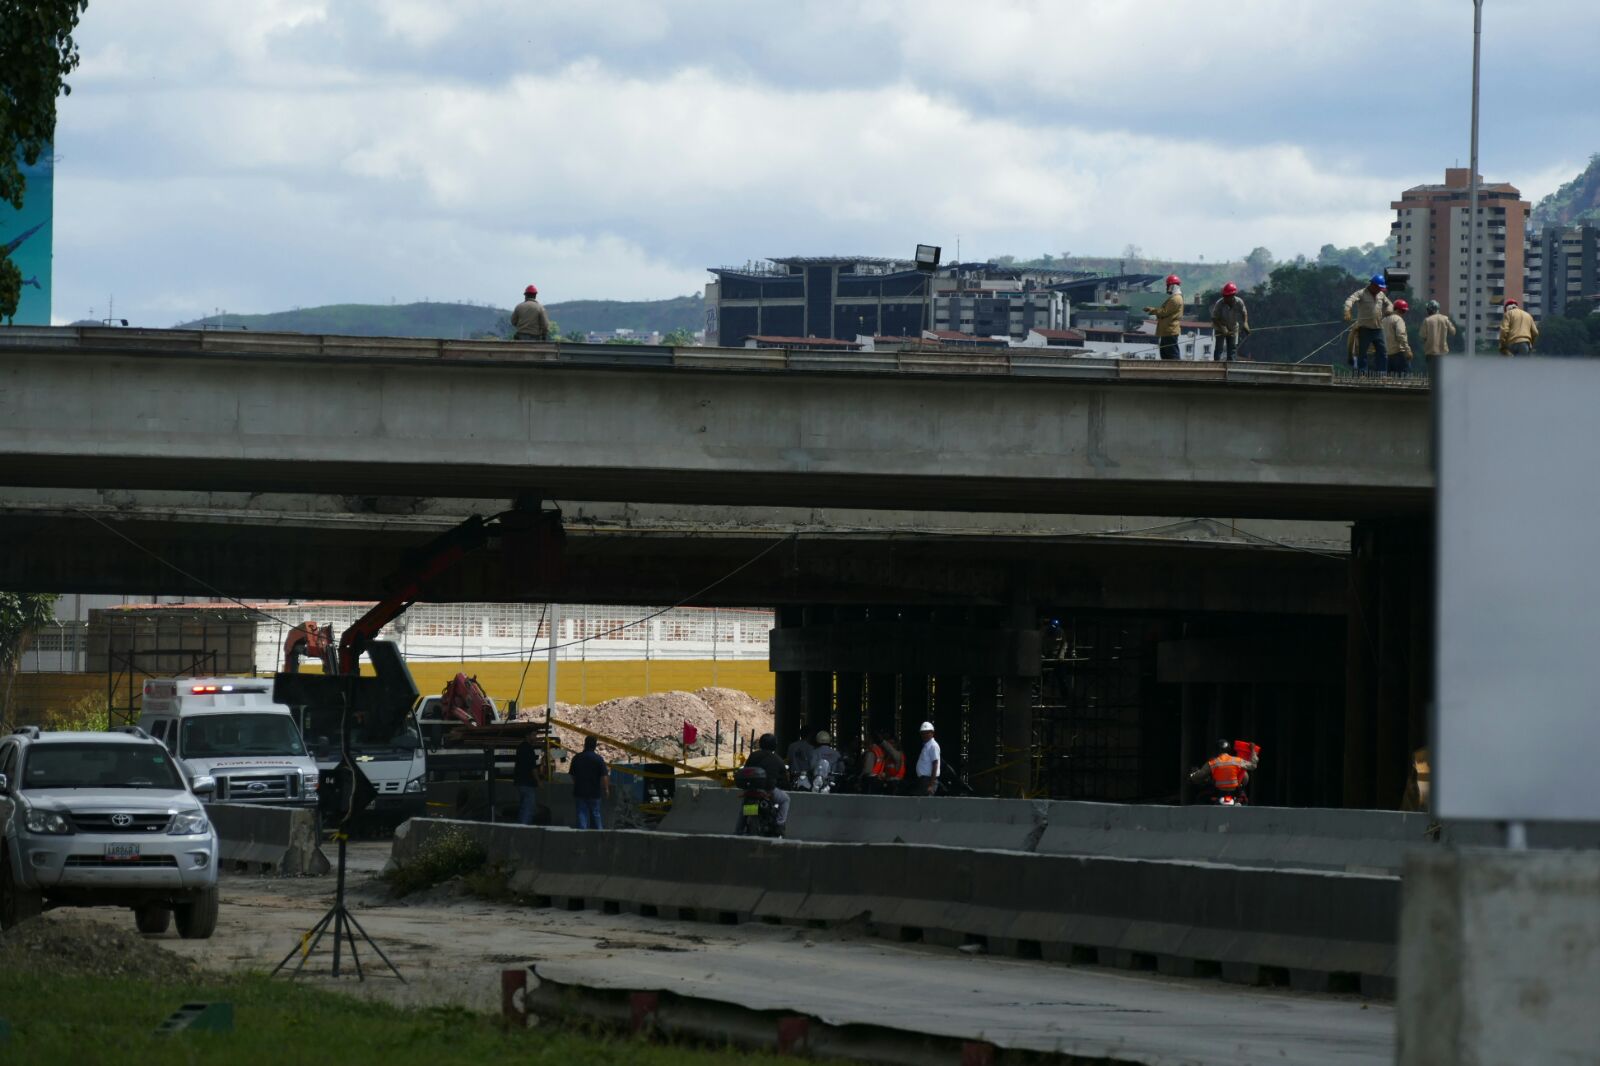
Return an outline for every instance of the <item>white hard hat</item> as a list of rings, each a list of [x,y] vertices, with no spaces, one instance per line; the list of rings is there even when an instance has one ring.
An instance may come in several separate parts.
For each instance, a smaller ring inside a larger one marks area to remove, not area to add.
[[[929,721],[923,721],[919,727],[919,731],[923,731],[930,732],[934,731],[934,725]]]
[[[832,737],[828,730],[821,730],[816,735],[815,739],[817,744],[826,745],[831,744]]]

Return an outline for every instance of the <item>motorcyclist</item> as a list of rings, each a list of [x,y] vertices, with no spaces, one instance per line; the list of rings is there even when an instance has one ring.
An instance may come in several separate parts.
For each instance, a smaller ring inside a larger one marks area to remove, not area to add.
[[[757,748],[749,753],[745,766],[762,769],[766,773],[769,790],[772,794],[776,812],[776,824],[779,836],[783,836],[789,812],[790,798],[785,788],[789,783],[788,767],[777,751],[778,746],[776,737],[769,732],[759,738]]]
[[[1218,754],[1190,774],[1190,781],[1196,784],[1209,786],[1213,800],[1231,796],[1237,801],[1242,802],[1249,782],[1249,772],[1255,769],[1258,765],[1255,759],[1245,759],[1235,753],[1235,743],[1224,738],[1218,742]]]
[[[791,780],[796,780],[803,775],[809,776],[813,770],[815,749],[803,734],[789,745],[785,757]]]
[[[813,790],[822,791],[827,785],[833,775],[841,770],[842,760],[839,751],[834,747],[831,733],[826,730],[820,730],[815,737],[816,744],[810,769]]]

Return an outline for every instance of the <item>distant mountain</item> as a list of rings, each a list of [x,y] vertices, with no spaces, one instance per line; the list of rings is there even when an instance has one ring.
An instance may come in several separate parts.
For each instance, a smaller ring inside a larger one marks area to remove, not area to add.
[[[466,339],[489,333],[499,335],[509,333],[509,309],[458,303],[416,303],[401,305],[339,304],[254,315],[227,314],[178,324],[177,328],[199,328],[202,324],[254,330],[352,335]],[[642,333],[680,329],[694,331],[704,328],[705,312],[703,296],[695,295],[657,301],[570,301],[545,305],[553,321],[562,332],[595,332],[629,328]]]
[[[1533,208],[1530,218],[1530,229],[1541,230],[1548,225],[1560,226],[1600,220],[1600,153],[1592,156],[1586,169],[1574,179],[1543,199]]]

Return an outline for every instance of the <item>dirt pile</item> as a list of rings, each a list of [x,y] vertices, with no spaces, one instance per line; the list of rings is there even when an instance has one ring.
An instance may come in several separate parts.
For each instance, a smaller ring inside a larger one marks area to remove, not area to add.
[[[684,722],[694,725],[699,739],[689,750],[690,757],[714,754],[718,724],[722,730],[722,749],[725,756],[731,752],[736,725],[742,747],[752,734],[757,736],[773,728],[773,705],[771,700],[758,700],[743,691],[710,687],[693,692],[673,691],[610,700],[590,706],[556,703],[554,718],[666,755],[680,756]],[[556,733],[561,744],[571,751],[581,750],[584,735],[557,726]],[[599,751],[609,760],[633,761],[637,757],[602,743]],[[544,704],[521,709],[518,718],[543,719],[545,712]]]
[[[195,963],[169,951],[135,931],[130,917],[126,929],[56,912],[23,922],[0,935],[0,968],[19,971],[46,970],[51,972],[101,976],[125,976],[163,981],[182,981],[196,976]]]

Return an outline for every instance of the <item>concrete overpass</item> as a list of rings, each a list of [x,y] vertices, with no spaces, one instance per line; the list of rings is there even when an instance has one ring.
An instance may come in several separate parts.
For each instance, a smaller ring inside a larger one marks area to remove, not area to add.
[[[503,497],[530,490],[551,498],[669,503],[1055,513],[1342,519],[1421,514],[1431,494],[1429,399],[1424,390],[1333,384],[1326,375],[1289,368],[1089,361],[1028,352],[934,358],[723,349],[641,349],[178,331],[20,328],[0,331],[0,468],[11,485]]]
[[[1347,524],[1137,517],[847,511],[589,503],[560,501],[567,537],[565,565],[555,581],[518,585],[499,552],[481,552],[437,582],[428,598],[438,601],[672,602],[727,577],[695,602],[715,606],[853,604],[996,605],[1012,603],[1020,589],[1059,610],[1188,611],[1338,615],[1345,611],[1344,564],[1350,534]],[[487,514],[510,507],[509,500],[355,498],[294,494],[10,488],[0,502],[0,539],[15,550],[0,554],[0,589],[209,597],[217,588],[256,598],[376,598],[406,554],[473,513]]]

